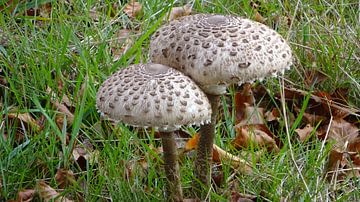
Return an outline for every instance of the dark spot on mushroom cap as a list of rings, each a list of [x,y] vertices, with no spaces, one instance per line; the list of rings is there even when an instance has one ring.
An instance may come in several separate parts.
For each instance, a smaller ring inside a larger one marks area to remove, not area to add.
[[[251,65],[250,64],[249,62],[244,62],[246,63],[239,63],[238,66],[240,68],[247,68]]]

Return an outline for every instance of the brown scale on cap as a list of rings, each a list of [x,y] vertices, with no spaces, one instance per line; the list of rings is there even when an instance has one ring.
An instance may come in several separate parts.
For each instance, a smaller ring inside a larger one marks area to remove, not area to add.
[[[152,62],[158,63],[170,66],[180,70],[195,80],[206,93],[213,94],[221,94],[225,92],[226,86],[232,83],[241,83],[261,78],[278,73],[282,73],[292,65],[292,55],[290,47],[282,37],[272,29],[260,23],[247,19],[235,16],[228,16],[209,14],[198,14],[196,15],[186,16],[162,26],[152,37],[150,47],[150,55]]]
[[[124,122],[130,125],[156,127],[163,131],[176,129],[183,125],[196,124],[198,125],[209,121],[211,116],[211,108],[208,100],[206,96],[194,82],[182,73],[170,67],[158,64],[136,64],[120,70],[108,78],[100,87],[97,94],[96,104],[99,111],[106,115],[110,119]]]

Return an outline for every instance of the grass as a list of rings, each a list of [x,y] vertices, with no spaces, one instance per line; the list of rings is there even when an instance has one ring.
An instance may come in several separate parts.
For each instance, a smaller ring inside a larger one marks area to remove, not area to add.
[[[157,0],[151,1],[140,1],[143,6],[143,16],[137,19],[129,19],[121,10],[124,4],[120,4],[113,17],[110,9],[115,1],[65,1],[53,2],[51,17],[41,17],[25,16],[19,13],[11,14],[4,11],[0,13],[0,27],[7,44],[0,44],[0,57],[1,79],[7,81],[0,86],[0,111],[3,118],[0,125],[0,200],[15,199],[19,190],[33,188],[38,180],[44,179],[51,187],[56,187],[55,177],[57,169],[64,168],[72,170],[76,177],[76,183],[60,191],[65,195],[76,200],[80,195],[87,201],[103,201],[111,199],[115,201],[157,201],[163,199],[165,175],[161,170],[161,156],[148,145],[160,145],[153,132],[144,133],[128,128],[121,124],[115,127],[105,122],[99,122],[100,117],[95,108],[95,95],[99,86],[111,73],[132,63],[146,62],[149,38],[172,6],[171,2]],[[258,10],[270,26],[279,17],[287,16],[288,18],[276,24],[276,30],[290,41],[296,60],[294,67],[286,73],[286,83],[307,91],[312,89],[304,83],[306,70],[319,70],[328,78],[314,87],[319,90],[330,92],[337,88],[348,88],[348,106],[360,108],[360,81],[359,60],[360,54],[359,3],[351,0],[336,1],[328,0],[303,0],[301,1],[257,1],[260,6]],[[360,182],[358,178],[348,178],[340,182],[329,182],[324,177],[330,145],[322,149],[322,142],[318,140],[302,143],[296,141],[294,129],[301,124],[291,126],[290,135],[293,149],[290,153],[285,127],[286,123],[282,119],[281,124],[282,132],[278,134],[284,145],[278,154],[270,153],[260,156],[259,162],[253,161],[255,167],[253,175],[233,174],[229,165],[224,162],[223,169],[224,179],[232,179],[230,183],[225,183],[210,194],[212,201],[225,201],[229,199],[233,190],[257,196],[259,200],[272,201],[288,200],[293,201],[324,201],[328,200],[349,201],[358,201],[360,197]],[[255,19],[255,13],[249,1],[214,0],[212,1],[194,1],[193,11],[203,13],[219,13],[240,15]],[[116,31],[125,27],[138,32],[130,37],[136,41],[120,60],[113,62],[109,45]],[[63,95],[69,97],[73,106],[74,122],[58,127],[56,119],[59,113],[52,105],[53,94],[57,95],[55,99],[61,102]],[[71,159],[72,145],[82,145],[84,140],[89,141],[98,154],[96,164],[86,160],[84,165]],[[219,124],[216,144],[233,153],[240,153],[231,149],[229,138],[234,136],[232,129],[233,114],[228,114],[227,119]],[[181,168],[182,180],[185,197],[191,197],[190,188],[192,181],[193,158],[189,154],[182,159]],[[37,120],[44,118],[43,130],[33,130],[16,119],[7,118],[11,112],[22,113],[29,113]],[[271,95],[279,92],[281,83],[276,79],[271,78],[263,82]],[[91,19],[90,10],[95,7],[99,12],[98,20]],[[255,159],[255,148],[248,148],[247,153]],[[133,162],[141,159],[148,164],[144,166]],[[301,172],[293,165],[292,154]],[[286,25],[287,19],[292,21],[291,27]],[[182,4],[176,1],[175,6]],[[48,87],[53,93],[47,92]]]

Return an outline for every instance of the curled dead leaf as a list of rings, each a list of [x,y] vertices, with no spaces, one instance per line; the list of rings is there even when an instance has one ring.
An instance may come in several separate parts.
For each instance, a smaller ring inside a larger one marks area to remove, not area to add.
[[[142,4],[134,0],[132,0],[127,4],[126,4],[123,10],[127,15],[130,18],[134,18],[136,17],[141,13],[142,9]]]
[[[303,142],[308,139],[314,130],[314,128],[309,124],[306,125],[306,126],[301,129],[296,129],[295,131],[298,135],[301,142]]]
[[[173,7],[170,12],[169,15],[168,21],[171,21],[181,17],[184,16],[190,15],[192,11],[192,7],[191,4],[187,4],[181,7]]]
[[[120,29],[115,32],[110,43],[110,46],[113,57],[113,61],[115,61],[119,60],[126,51],[130,48],[134,41],[133,40],[130,35],[131,31],[127,29]]]
[[[33,200],[34,194],[37,192],[33,189],[27,189],[25,190],[19,191],[17,196],[17,200],[15,201],[22,202],[29,202]]]
[[[51,104],[52,102],[53,106],[59,111],[57,112],[61,112],[56,115],[56,122],[59,128],[63,128],[64,123],[65,119],[68,126],[70,126],[73,124],[74,120],[74,116],[73,114],[63,102],[59,102],[57,99],[57,96],[53,93],[52,92],[52,91],[48,86],[47,91],[48,93],[52,95]]]
[[[237,125],[235,126],[236,136],[232,143],[235,147],[236,148],[247,147],[251,145],[268,148],[268,150],[277,152],[280,150],[279,149],[273,135],[272,136],[271,132],[265,125],[261,124],[254,124],[252,125],[243,125],[245,126]]]
[[[253,195],[245,194],[233,191],[231,194],[231,197],[229,201],[232,202],[250,202],[257,201],[257,197]]]
[[[357,140],[357,139],[359,135],[359,128],[352,124],[342,119],[334,119],[330,124],[330,125],[325,126],[326,130],[328,128],[329,133],[328,134],[328,140],[332,140],[335,142],[334,147],[340,151],[346,151],[349,144]]]
[[[240,158],[232,154],[225,151],[216,145],[214,143],[213,148],[213,160],[218,162],[222,161],[227,162],[229,162],[233,168],[238,170],[242,173],[250,174],[252,172],[252,168],[248,162],[246,162],[246,160]]]
[[[245,160],[225,151],[219,147],[217,145],[213,144],[213,151],[212,160],[215,162],[221,163],[222,161],[229,162],[234,169],[238,169],[240,172],[247,173],[251,173],[252,169],[250,165]],[[185,151],[189,151],[197,148],[197,146],[199,139],[200,135],[197,133],[190,139],[186,142],[185,147]]]
[[[255,18],[254,16],[255,21],[259,22],[263,24],[265,24],[266,19],[257,11],[255,13]]]
[[[74,178],[74,173],[70,170],[62,169],[58,169],[56,175],[55,174],[55,179],[59,187],[63,189],[63,188],[68,187],[68,186],[76,183],[75,176]]]
[[[196,134],[186,142],[185,147],[185,151],[189,151],[197,148],[197,145],[199,141],[200,136],[198,133]]]
[[[8,118],[15,119],[15,118],[20,120],[21,121],[30,125],[32,129],[36,130],[34,131],[39,131],[41,127],[32,116],[28,113],[9,113],[8,116]]]
[[[84,139],[82,142],[82,144],[77,144],[74,148],[72,152],[72,156],[73,158],[78,164],[82,170],[86,170],[87,167],[86,166],[87,164],[92,165],[96,164],[98,161],[99,155],[99,151],[95,149],[94,148],[89,139]]]
[[[58,192],[54,189],[48,185],[43,181],[38,181],[36,185],[36,190],[40,197],[40,198],[46,202],[54,201],[57,202],[71,202],[73,201],[66,198],[67,197],[60,195],[62,194]]]

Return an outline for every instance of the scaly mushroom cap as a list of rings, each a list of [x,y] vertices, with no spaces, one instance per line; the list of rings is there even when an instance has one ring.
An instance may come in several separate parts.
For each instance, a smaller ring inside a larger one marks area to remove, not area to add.
[[[276,75],[278,72],[283,73],[285,69],[289,69],[292,64],[292,53],[290,47],[282,37],[275,31],[263,24],[247,19],[235,16],[228,16],[209,14],[198,14],[196,15],[186,16],[162,26],[152,37],[150,44],[150,59],[154,62],[170,66],[183,72],[197,82],[204,91],[210,94],[220,94],[224,93],[228,85],[234,83],[241,83],[263,78],[269,75]]]
[[[136,64],[120,70],[115,73],[104,82],[99,89],[96,98],[96,104],[99,111],[109,118],[113,120],[121,121],[130,125],[144,127],[153,127],[157,128],[161,131],[171,131],[176,129],[183,125],[195,124],[199,125],[210,121],[211,113],[211,108],[207,97],[193,81],[182,73],[170,67],[159,64]]]

